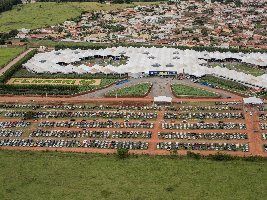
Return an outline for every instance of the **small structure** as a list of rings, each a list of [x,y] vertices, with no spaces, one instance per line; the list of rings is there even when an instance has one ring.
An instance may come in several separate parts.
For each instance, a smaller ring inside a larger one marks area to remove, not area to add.
[[[243,98],[244,105],[245,104],[256,105],[260,105],[264,104],[263,100],[259,98],[255,97],[250,97],[246,98]]]
[[[154,103],[161,104],[168,104],[172,103],[172,97],[162,96],[156,96],[158,97],[154,97]]]

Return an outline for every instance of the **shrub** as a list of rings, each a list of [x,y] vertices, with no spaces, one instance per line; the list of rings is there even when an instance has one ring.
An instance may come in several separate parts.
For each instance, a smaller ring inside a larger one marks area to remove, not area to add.
[[[36,113],[32,111],[28,111],[26,112],[25,112],[24,116],[24,120],[29,120],[34,118],[35,114]]]
[[[203,157],[198,153],[195,153],[190,151],[187,151],[187,157],[199,160],[200,159]]]
[[[246,161],[250,161],[252,162],[263,161],[267,159],[261,156],[247,156],[249,157],[244,157],[245,162]]]
[[[118,148],[117,151],[117,155],[119,159],[124,159],[128,157],[129,155],[129,150],[124,148]]]
[[[177,149],[174,149],[170,151],[170,158],[173,159],[179,158],[179,155]]]
[[[216,154],[207,156],[208,159],[219,161],[230,161],[235,159],[235,157],[227,154],[223,154],[219,152],[217,153]]]

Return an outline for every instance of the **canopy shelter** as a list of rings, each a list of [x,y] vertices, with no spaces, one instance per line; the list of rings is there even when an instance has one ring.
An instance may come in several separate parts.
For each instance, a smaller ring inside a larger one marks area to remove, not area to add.
[[[207,74],[212,74],[215,76],[221,77],[257,87],[267,88],[267,75],[255,76],[246,73],[217,66],[213,68],[208,67],[207,64],[209,59],[220,60],[228,60],[226,59],[240,60],[240,62],[261,66],[267,66],[267,53],[251,53],[213,52],[189,50],[190,49],[182,50],[173,48],[161,47],[163,48],[151,47],[120,47],[115,47],[95,50],[93,49],[84,50],[78,49],[74,50],[68,49],[61,50],[42,53],[37,54],[26,63],[22,65],[31,72],[40,73],[90,73],[97,71],[104,73],[112,72],[113,73],[143,73],[147,74],[151,71],[176,71],[176,73],[183,73],[200,77]],[[92,65],[89,69],[84,66],[78,67],[85,64],[82,61],[89,57],[114,57],[119,58],[123,55],[126,59],[126,63],[121,64],[118,66],[108,65],[104,68],[96,64]],[[60,63],[64,63],[64,65],[60,65]]]
[[[154,97],[154,102],[157,103],[171,103],[172,102],[172,98],[171,97],[163,96],[156,96],[158,97]]]
[[[264,103],[262,99],[255,97],[249,97],[247,98],[243,98],[244,105],[245,104],[247,104],[260,105]]]

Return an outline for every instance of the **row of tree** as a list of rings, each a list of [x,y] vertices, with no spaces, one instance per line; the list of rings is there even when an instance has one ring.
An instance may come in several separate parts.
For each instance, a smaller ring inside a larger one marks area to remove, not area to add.
[[[6,40],[10,39],[14,37],[18,34],[18,31],[16,30],[11,30],[10,32],[6,33],[0,33],[0,45],[4,45],[6,41]]]
[[[82,50],[89,49],[101,49],[111,47],[116,47],[121,46],[128,47],[132,46],[133,47],[158,47],[158,48],[162,47],[166,47],[166,45],[157,45],[137,44],[135,43],[131,44],[125,43],[107,44],[87,43],[80,43],[82,44],[74,43],[61,43],[55,46],[55,48],[56,50],[69,48],[72,49],[84,49]],[[221,52],[229,52],[236,53],[241,52],[246,53],[257,52],[266,53],[267,51],[267,50],[263,49],[257,49],[233,48],[223,48],[217,47],[197,46],[191,47],[185,46],[169,46],[169,47],[183,50],[190,49],[198,51],[205,51],[212,52],[216,51]]]
[[[56,3],[65,2],[96,2],[99,0],[37,0],[37,2],[58,2]]]
[[[28,54],[15,64],[7,70],[4,74],[0,76],[0,85],[1,87],[3,83],[4,84],[7,80],[11,78],[11,77],[22,65],[23,64],[25,63],[34,56],[37,52],[37,50],[35,49],[31,51]]]
[[[20,1],[22,0],[1,0],[0,3],[0,13],[8,10],[12,9],[13,6],[19,4],[23,3]]]
[[[58,2],[56,3],[65,2],[95,2],[104,3],[107,1],[105,0],[36,0],[39,2]],[[132,0],[113,0],[112,3],[118,4],[127,3],[132,3]],[[140,0],[143,1],[147,1],[145,0]]]

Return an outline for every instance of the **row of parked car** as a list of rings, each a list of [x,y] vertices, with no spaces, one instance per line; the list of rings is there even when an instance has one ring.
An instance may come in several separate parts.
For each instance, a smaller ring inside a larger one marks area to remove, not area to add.
[[[0,128],[23,128],[28,127],[31,123],[27,121],[1,121],[0,124]]]
[[[187,129],[185,130],[190,129],[229,129],[227,130],[234,129],[242,130],[246,129],[246,125],[243,123],[239,123],[227,122],[209,123],[201,122],[199,123],[162,123],[162,128],[165,129]]]
[[[267,130],[267,123],[261,123],[260,126],[262,130]]]
[[[243,144],[225,143],[193,143],[175,142],[160,142],[158,143],[157,144],[157,149],[168,150],[199,150],[224,151],[239,151],[248,152],[249,150],[249,145],[247,144]]]
[[[150,145],[146,142],[138,141],[118,141],[114,140],[110,141],[100,140],[84,140],[81,142],[78,140],[74,140],[52,139],[47,139],[35,140],[31,138],[26,138],[28,139],[0,139],[0,146],[13,147],[39,147],[60,148],[90,148],[111,149],[116,149],[121,148],[137,150],[144,150],[148,149],[148,145]]]
[[[43,128],[46,127],[64,127],[69,128],[73,127],[80,128],[142,128],[151,129],[154,127],[154,123],[146,122],[113,122],[112,120],[104,121],[87,121],[83,120],[85,121],[62,121],[58,122],[54,121],[44,121],[39,123],[38,126]]]
[[[161,132],[157,134],[160,139],[177,139],[196,140],[237,140],[243,140],[248,139],[248,137],[247,133],[233,133],[215,132],[203,133],[185,132]]]
[[[43,118],[106,118],[110,119],[114,118],[129,119],[156,119],[157,117],[157,113],[155,112],[146,112],[134,111],[136,112],[130,111],[42,111],[44,112],[39,111],[37,112],[33,112],[31,117],[36,119]],[[21,117],[19,118],[24,118],[27,113],[19,111],[9,111],[5,113],[5,117],[11,117],[16,118]]]
[[[164,119],[179,119],[184,120],[197,119],[201,120],[206,119],[244,119],[244,117],[242,113],[241,112],[235,113],[237,112],[230,112],[232,113],[222,112],[221,113],[215,112],[210,113],[208,112],[202,112],[194,113],[196,112],[183,113],[179,113],[179,114],[171,112],[168,112],[164,113]]]
[[[21,137],[23,133],[23,131],[21,130],[4,129],[0,129],[0,137]]]
[[[34,104],[36,103],[30,104],[19,104],[15,103],[17,104],[0,104],[0,109],[22,109],[41,110],[53,110],[51,109],[60,110],[127,110],[125,111],[134,110],[138,110],[142,111],[147,110],[159,110],[160,108],[159,106],[155,105],[101,105],[85,104],[81,105],[77,104],[45,104],[47,105],[41,104]]]
[[[171,106],[167,107],[167,110],[170,111],[231,111],[242,110],[242,107],[240,106],[222,106],[218,105],[206,106],[194,106],[184,105],[186,106],[174,107],[176,106]]]
[[[259,118],[261,119],[259,120],[267,120],[267,114],[260,114]]]
[[[64,138],[62,137],[71,138],[151,138],[152,132],[150,131],[99,131],[101,130],[94,131],[84,130],[80,131],[74,130],[45,130],[40,129],[33,131],[30,135],[30,137],[51,137]]]

